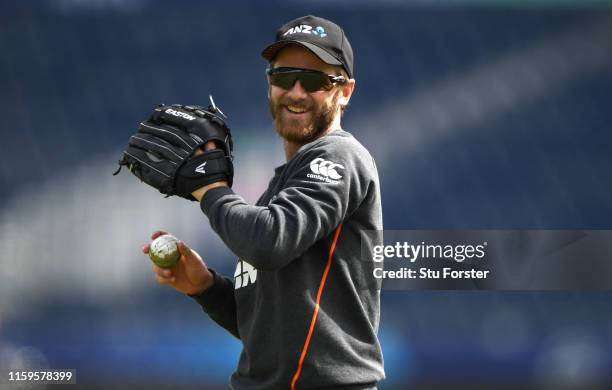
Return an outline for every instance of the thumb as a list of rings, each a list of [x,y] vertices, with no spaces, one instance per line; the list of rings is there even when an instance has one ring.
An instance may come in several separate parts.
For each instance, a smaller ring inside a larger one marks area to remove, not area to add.
[[[184,267],[185,274],[190,283],[196,286],[201,290],[202,286],[210,285],[211,275],[207,267],[201,257],[194,251],[181,241],[179,241],[179,250],[181,254],[180,261]]]
[[[200,268],[205,267],[203,261],[199,255],[185,244],[183,241],[179,241],[178,246],[179,251],[181,255],[180,261],[188,268],[192,268],[195,267]]]
[[[190,262],[197,258],[194,253],[183,241],[179,241],[178,244],[178,248],[181,255],[181,260],[185,259],[185,261],[189,263]]]

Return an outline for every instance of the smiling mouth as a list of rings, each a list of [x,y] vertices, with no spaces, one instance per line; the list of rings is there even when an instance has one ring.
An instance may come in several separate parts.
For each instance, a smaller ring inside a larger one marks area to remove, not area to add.
[[[286,107],[289,112],[298,114],[307,112],[306,108],[297,106],[289,105],[284,106]]]

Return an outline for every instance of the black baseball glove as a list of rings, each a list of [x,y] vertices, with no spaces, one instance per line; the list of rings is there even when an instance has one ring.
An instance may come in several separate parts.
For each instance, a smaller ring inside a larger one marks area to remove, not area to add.
[[[224,115],[214,104],[211,97],[211,105],[206,108],[198,106],[173,105],[169,106],[161,105],[155,109],[148,120],[140,123],[139,131],[130,138],[127,148],[124,152],[115,175],[119,173],[122,166],[127,166],[135,176],[168,196],[177,195],[190,200],[195,200],[190,193],[205,185],[220,181],[227,181],[230,188],[233,180],[233,168],[232,159],[233,143],[230,131],[223,119]],[[196,156],[196,151],[204,149],[204,145],[211,140],[217,145],[215,150],[206,151]]]

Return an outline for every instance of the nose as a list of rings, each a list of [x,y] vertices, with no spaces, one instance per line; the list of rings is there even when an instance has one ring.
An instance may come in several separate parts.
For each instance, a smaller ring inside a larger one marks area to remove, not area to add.
[[[296,80],[293,86],[287,91],[287,95],[292,98],[295,99],[302,99],[306,97],[307,97],[307,93],[303,87],[301,85],[300,81]]]

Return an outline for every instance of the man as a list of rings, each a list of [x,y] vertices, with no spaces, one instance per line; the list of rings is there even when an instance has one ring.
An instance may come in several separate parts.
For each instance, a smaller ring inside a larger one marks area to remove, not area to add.
[[[355,86],[352,48],[342,29],[328,20],[313,16],[305,16],[289,22],[278,31],[275,42],[265,49],[261,55],[268,60],[269,106],[277,132],[283,138],[286,163],[277,168],[268,188],[254,206],[249,205],[229,188],[226,181],[218,181],[193,191],[192,196],[199,201],[213,228],[239,259],[233,281],[208,268],[198,254],[181,242],[178,247],[182,255],[178,265],[170,269],[154,268],[157,280],[193,297],[212,319],[242,341],[244,346],[236,372],[231,376],[231,387],[235,389],[338,388],[347,389],[374,389],[378,381],[384,378],[382,355],[377,337],[379,318],[379,290],[372,287],[372,264],[360,259],[362,231],[383,229],[378,177],[374,161],[366,149],[347,132],[341,129],[341,116],[349,102]],[[215,149],[215,144],[209,141],[205,150]],[[156,231],[152,239],[166,232]],[[144,245],[143,252],[148,253],[149,245]]]

